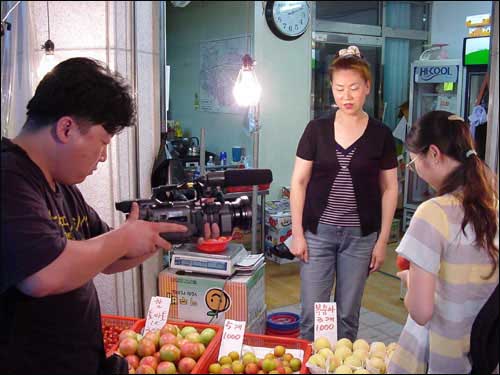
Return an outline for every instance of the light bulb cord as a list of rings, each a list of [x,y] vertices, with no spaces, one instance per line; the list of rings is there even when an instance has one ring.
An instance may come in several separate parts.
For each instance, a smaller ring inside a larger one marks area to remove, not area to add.
[[[49,1],[46,1],[47,14],[47,18],[48,34],[48,38],[50,41],[50,22],[49,5]]]

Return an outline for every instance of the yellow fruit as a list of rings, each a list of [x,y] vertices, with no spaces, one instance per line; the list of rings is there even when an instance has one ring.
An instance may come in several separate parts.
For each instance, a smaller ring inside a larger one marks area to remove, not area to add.
[[[367,350],[361,349],[356,349],[353,353],[352,355],[358,358],[363,362],[364,361],[369,357],[369,353]]]
[[[344,360],[343,364],[355,367],[360,367],[362,366],[362,362],[360,359],[353,355],[351,355]]]
[[[285,354],[286,350],[287,349],[283,346],[279,345],[274,348],[274,353],[275,357],[281,357]]]
[[[334,355],[334,354],[331,349],[327,348],[323,348],[317,353],[319,354],[325,358],[325,360],[329,357],[333,357]]]
[[[340,366],[342,364],[339,358],[334,356],[332,357],[330,357],[329,370],[329,372],[334,372],[336,368]]]
[[[286,361],[290,362],[292,358],[294,358],[292,354],[290,353],[285,353],[283,356],[283,360]]]
[[[346,338],[341,338],[343,339],[338,340],[335,346],[335,350],[336,349],[340,347],[345,346],[352,350],[353,348],[353,344],[350,340]]]
[[[233,351],[228,354],[228,355],[231,359],[233,361],[239,360],[240,356],[239,352]]]
[[[341,365],[335,369],[334,374],[351,374],[353,373],[350,367],[345,365]]]
[[[218,363],[212,363],[209,367],[209,373],[212,374],[219,374],[221,371],[221,365]]]
[[[242,361],[245,366],[250,363],[257,363],[257,360],[254,354],[250,352],[248,352],[244,354],[242,358]]]
[[[241,361],[233,361],[232,365],[231,367],[234,373],[243,373],[245,368],[245,367]]]
[[[313,346],[314,351],[317,352],[323,348],[327,348],[331,349],[331,345],[329,341],[326,337],[320,337],[314,341]]]
[[[381,372],[382,374],[386,372],[386,369],[385,362],[381,359],[377,357],[374,357],[367,360],[367,367],[373,367],[379,370],[380,374]]]
[[[335,350],[335,356],[337,357],[343,362],[347,357],[352,355],[352,353],[351,349],[345,346],[342,346]]]
[[[222,365],[230,364],[229,365],[233,362],[232,361],[231,357],[227,356],[223,356],[219,359],[219,363]]]
[[[375,357],[379,358],[383,360],[385,360],[386,356],[386,352],[384,350],[383,352],[379,351],[375,351],[375,352],[370,353],[370,358],[375,358]]]
[[[291,369],[295,372],[295,371],[299,371],[302,365],[302,363],[300,359],[296,358],[292,358],[290,361],[290,365]]]
[[[326,365],[326,361],[325,361],[324,357],[319,354],[315,354],[310,357],[308,363],[312,364],[313,365],[324,369]],[[292,368],[293,370],[293,367]]]
[[[369,374],[371,373],[367,370],[363,368],[359,369],[358,369],[354,371],[354,374]]]
[[[269,353],[265,355],[264,358],[265,359],[273,359],[271,360],[275,359],[275,357],[273,353]]]
[[[366,341],[363,339],[357,339],[353,344],[353,351],[355,351],[359,349],[363,349],[369,352],[370,346],[367,341]]]
[[[397,347],[397,343],[393,342],[391,343],[387,346],[386,352],[387,350],[387,352],[394,351]]]
[[[384,352],[386,351],[386,347],[384,343],[382,342],[373,342],[370,347],[370,352]]]

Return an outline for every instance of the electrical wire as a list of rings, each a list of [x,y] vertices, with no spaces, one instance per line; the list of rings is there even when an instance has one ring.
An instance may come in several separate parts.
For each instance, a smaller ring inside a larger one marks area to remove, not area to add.
[[[46,1],[47,14],[47,18],[48,34],[48,38],[50,41],[50,23],[49,6],[49,1]]]
[[[1,22],[4,23],[12,11],[18,6],[21,1],[17,1],[11,9],[7,11],[6,15],[4,17]]]

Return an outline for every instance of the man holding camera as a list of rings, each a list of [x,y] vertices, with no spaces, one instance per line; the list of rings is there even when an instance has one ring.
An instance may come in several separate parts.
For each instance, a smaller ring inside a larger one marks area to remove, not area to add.
[[[61,63],[43,78],[27,106],[27,120],[18,136],[11,140],[2,138],[1,175],[2,179],[1,202],[2,209],[0,311],[3,332],[0,338],[0,373],[101,373],[105,358],[101,327],[99,302],[92,279],[101,272],[114,273],[135,267],[153,255],[159,248],[170,249],[171,245],[159,235],[163,232],[182,232],[186,227],[169,223],[156,223],[139,220],[138,205],[134,203],[127,222],[112,231],[85,201],[76,184],[80,183],[107,159],[107,147],[113,136],[126,127],[133,125],[134,103],[122,78],[97,61],[85,58],[72,58]]]

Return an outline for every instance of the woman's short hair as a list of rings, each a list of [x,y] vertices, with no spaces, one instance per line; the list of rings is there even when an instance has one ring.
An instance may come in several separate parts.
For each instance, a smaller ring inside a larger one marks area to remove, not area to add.
[[[333,80],[333,75],[336,71],[343,70],[353,70],[359,73],[363,79],[367,82],[371,82],[372,80],[371,72],[369,63],[364,58],[357,46],[351,46],[346,49],[342,49],[338,51],[331,63],[328,70],[330,80]]]

